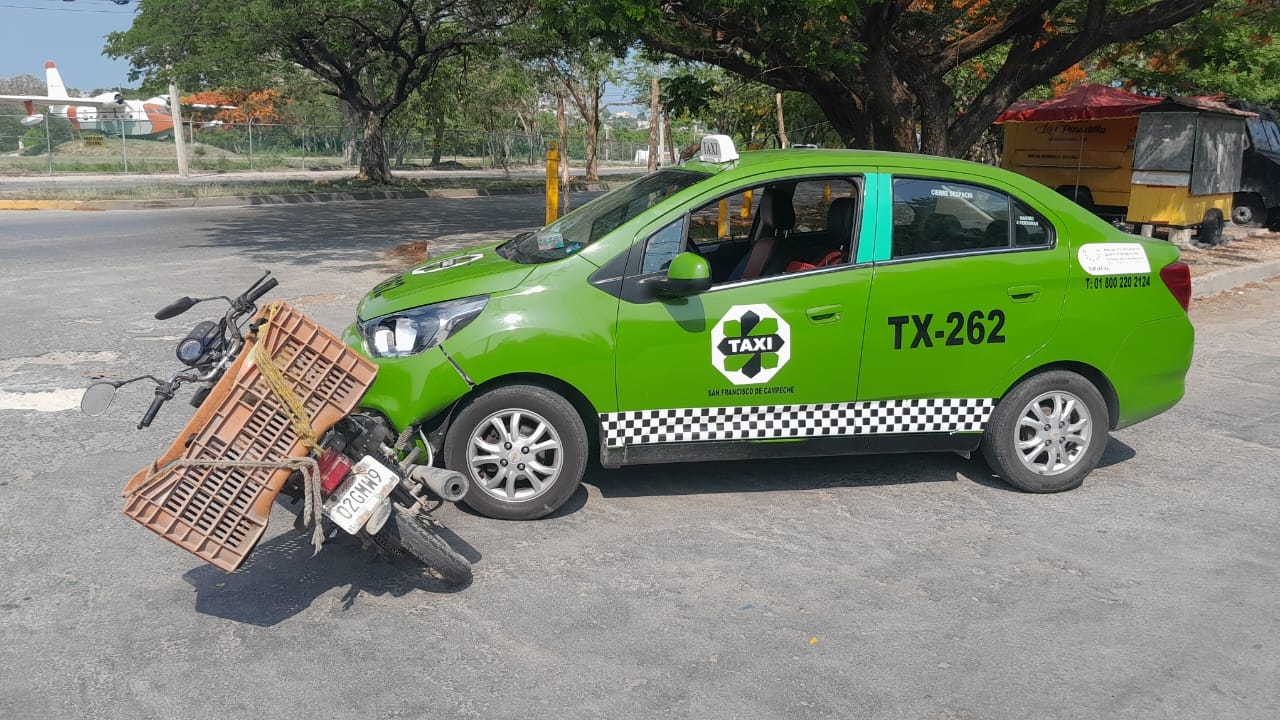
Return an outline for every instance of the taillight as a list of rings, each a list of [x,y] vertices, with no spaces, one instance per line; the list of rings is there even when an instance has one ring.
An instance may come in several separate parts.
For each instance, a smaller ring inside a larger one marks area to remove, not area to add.
[[[342,454],[330,448],[326,448],[318,462],[320,474],[322,496],[326,498],[331,495],[349,474],[353,466],[353,462]]]
[[[1165,285],[1185,311],[1189,310],[1189,305],[1192,294],[1191,278],[1189,266],[1182,262],[1173,262],[1160,270],[1160,276]]]

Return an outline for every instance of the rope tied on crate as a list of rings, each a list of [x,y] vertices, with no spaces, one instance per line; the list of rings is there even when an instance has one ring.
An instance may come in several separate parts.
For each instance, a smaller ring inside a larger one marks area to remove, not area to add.
[[[155,478],[163,476],[175,469],[186,467],[195,467],[239,469],[282,469],[301,472],[307,490],[302,518],[314,518],[313,513],[317,513],[322,509],[319,499],[319,467],[317,462],[312,456],[272,461],[268,460],[262,461],[214,459],[196,459],[178,458],[160,467],[154,465],[149,469],[146,482],[138,487],[147,487]],[[313,521],[312,544],[315,550],[313,556],[320,551],[323,541],[323,534],[319,521]],[[316,499],[314,503],[311,493],[312,486],[316,489]],[[132,497],[138,490],[134,490],[125,497]]]
[[[281,303],[273,303],[265,309],[265,322],[259,323],[259,338],[252,351],[251,358],[271,392],[283,402],[283,409],[299,439],[310,452],[305,459],[310,462],[310,472],[303,472],[305,505],[300,519],[304,528],[308,523],[313,527],[312,542],[317,554],[323,542],[322,518],[323,500],[321,495],[320,474],[315,458],[324,452],[319,444],[310,415],[281,368],[275,364],[275,360],[267,349],[271,335],[276,327],[274,320]]]

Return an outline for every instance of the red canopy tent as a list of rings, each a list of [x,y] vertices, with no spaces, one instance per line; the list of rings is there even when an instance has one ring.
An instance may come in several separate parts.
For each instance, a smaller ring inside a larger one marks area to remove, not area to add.
[[[1017,101],[994,121],[998,124],[1011,121],[1032,122],[1092,120],[1136,115],[1139,110],[1163,101],[1162,99],[1137,95],[1113,88],[1092,84],[1082,84],[1071,89],[1059,97],[1045,101]]]

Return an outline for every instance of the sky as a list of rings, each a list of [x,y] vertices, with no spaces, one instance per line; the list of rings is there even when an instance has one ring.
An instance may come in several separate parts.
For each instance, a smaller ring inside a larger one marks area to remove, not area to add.
[[[67,87],[84,91],[137,86],[128,81],[129,63],[124,60],[115,60],[101,55],[107,33],[130,28],[136,4],[118,5],[109,0],[0,0],[0,77],[7,78],[25,74],[43,78],[46,59],[55,61]]]
[[[137,5],[136,0],[120,6],[109,0],[0,0],[0,79],[26,74],[43,79],[45,60],[54,60],[67,87],[88,93],[97,90],[136,87],[138,83],[128,81],[128,61],[112,59],[101,55],[107,33],[129,29]],[[622,88],[608,87],[604,100],[613,104],[610,110],[638,112],[639,106],[627,105]]]

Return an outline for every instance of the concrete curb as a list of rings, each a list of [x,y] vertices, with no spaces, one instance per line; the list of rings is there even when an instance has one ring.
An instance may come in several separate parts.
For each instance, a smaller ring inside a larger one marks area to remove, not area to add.
[[[1251,265],[1222,269],[1192,279],[1192,298],[1204,298],[1233,290],[1253,282],[1260,282],[1280,275],[1280,260],[1272,260]]]

